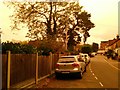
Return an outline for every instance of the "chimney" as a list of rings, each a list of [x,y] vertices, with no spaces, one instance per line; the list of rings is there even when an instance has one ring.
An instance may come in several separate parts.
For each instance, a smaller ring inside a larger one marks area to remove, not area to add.
[[[119,35],[115,36],[118,38],[116,39],[119,39]]]

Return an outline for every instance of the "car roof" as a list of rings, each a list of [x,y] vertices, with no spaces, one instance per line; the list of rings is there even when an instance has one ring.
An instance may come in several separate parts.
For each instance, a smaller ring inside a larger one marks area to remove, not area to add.
[[[77,57],[79,55],[69,55],[67,56],[60,56],[63,57]]]
[[[89,55],[86,53],[81,53],[81,55]]]

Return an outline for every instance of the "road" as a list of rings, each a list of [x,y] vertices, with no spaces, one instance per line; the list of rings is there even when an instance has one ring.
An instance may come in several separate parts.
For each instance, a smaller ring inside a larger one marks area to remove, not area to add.
[[[118,82],[119,84],[118,79],[119,79],[118,75],[118,72],[120,72],[120,69],[117,69],[119,68],[109,62],[109,60],[106,60],[104,56],[100,55],[98,55],[96,56],[92,58],[91,57],[91,61],[87,67],[87,71],[83,74],[83,78],[82,79],[74,78],[66,78],[68,79],[64,78],[59,80],[57,80],[54,75],[50,80],[48,80],[47,84],[42,86],[42,87],[49,88],[118,88]],[[40,86],[41,85],[38,85],[38,89]]]
[[[118,88],[118,81],[119,77],[118,76],[118,72],[120,72],[118,68],[112,65],[113,64],[108,61],[110,60],[106,60],[103,56],[96,56],[96,57],[92,59],[92,63],[90,65],[90,70],[95,78],[98,80],[102,87],[107,88]]]

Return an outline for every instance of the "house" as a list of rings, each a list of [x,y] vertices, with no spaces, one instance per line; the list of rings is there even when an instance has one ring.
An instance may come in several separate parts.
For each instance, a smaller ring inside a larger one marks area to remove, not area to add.
[[[105,41],[101,41],[100,46],[100,50],[105,50],[105,51],[109,49],[115,50],[116,48],[120,47],[120,39],[118,35],[117,36],[116,40],[115,38],[112,40]]]
[[[105,50],[105,49],[108,45],[108,41],[101,41],[100,46],[100,50]]]
[[[120,47],[120,39],[116,39],[113,43],[109,44],[110,45],[106,48],[110,49],[115,50],[115,49]]]
[[[105,41],[101,41],[100,45],[100,49],[104,51],[105,52],[109,50],[110,49],[114,51],[118,56],[117,57],[119,61],[120,59],[120,39],[118,35],[117,34],[117,38],[112,40]]]

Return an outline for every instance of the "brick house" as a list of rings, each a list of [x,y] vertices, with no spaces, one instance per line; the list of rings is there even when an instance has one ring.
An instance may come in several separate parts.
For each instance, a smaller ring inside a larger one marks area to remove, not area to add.
[[[105,52],[109,49],[113,50],[115,53],[114,52],[112,58],[115,59],[119,60],[120,62],[120,39],[118,35],[117,38],[112,40],[105,41],[101,41],[100,45],[100,49],[104,51]]]
[[[115,50],[115,49],[120,47],[120,39],[117,39],[117,40],[109,45],[108,48],[109,49]]]
[[[110,49],[115,50],[115,49],[120,47],[120,39],[118,35],[117,38],[112,40],[105,41],[101,41],[100,46],[100,50],[106,50]]]
[[[100,46],[100,50],[105,50],[106,46],[107,48],[108,42],[109,41],[101,41]]]

